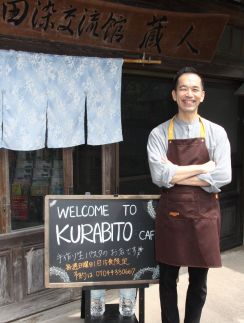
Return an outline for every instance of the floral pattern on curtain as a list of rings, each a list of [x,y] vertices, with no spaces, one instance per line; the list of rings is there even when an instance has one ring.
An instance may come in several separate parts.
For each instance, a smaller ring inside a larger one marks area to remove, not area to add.
[[[85,93],[84,89],[87,81],[87,70],[89,66],[85,66],[83,58],[75,57],[64,57],[56,55],[46,57],[45,66],[47,66],[47,75],[48,79],[47,98],[48,102],[47,111],[47,147],[54,148],[68,147],[83,144],[85,143],[84,126],[85,104]]]
[[[98,145],[122,141],[121,116],[121,89],[122,59],[112,59],[55,55],[0,50],[0,69],[2,77],[0,82],[1,92],[1,111],[0,121],[2,125],[2,137],[0,143],[1,147],[16,150],[34,150],[44,148],[45,144],[50,148],[70,147],[85,143],[85,132],[84,125],[85,107],[87,111],[87,144]]]

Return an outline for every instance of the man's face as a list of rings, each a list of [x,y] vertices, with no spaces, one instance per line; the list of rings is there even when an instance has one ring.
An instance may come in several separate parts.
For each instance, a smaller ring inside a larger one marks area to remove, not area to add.
[[[201,78],[196,74],[192,73],[187,73],[183,74],[179,77],[176,89],[172,91],[172,96],[174,101],[176,101],[178,105],[179,113],[197,113],[199,104],[204,100],[205,93],[202,88]]]

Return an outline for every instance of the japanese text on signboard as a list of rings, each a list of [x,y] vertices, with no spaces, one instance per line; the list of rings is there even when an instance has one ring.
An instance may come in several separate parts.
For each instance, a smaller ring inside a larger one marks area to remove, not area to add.
[[[101,2],[93,0],[87,1],[68,0],[64,1],[46,0],[10,0],[1,2],[2,12],[0,24],[2,33],[12,34],[14,30],[24,37],[43,37],[50,40],[60,40],[69,42],[121,50],[150,53],[155,55],[187,57],[194,59],[210,59],[213,55],[218,40],[227,21],[227,17],[222,15],[192,14],[183,14],[150,9],[135,8],[127,6]],[[211,29],[211,38],[207,37],[207,29]]]

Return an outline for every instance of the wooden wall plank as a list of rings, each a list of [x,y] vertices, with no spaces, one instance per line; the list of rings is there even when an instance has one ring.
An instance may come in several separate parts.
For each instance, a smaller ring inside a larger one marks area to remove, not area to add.
[[[12,287],[11,280],[11,271],[8,269],[11,268],[11,255],[10,251],[6,251],[4,252],[0,252],[0,306],[6,305],[12,301],[12,290],[11,285]]]
[[[44,289],[44,249],[39,246],[32,246],[32,248],[25,249],[25,272],[27,276],[27,293],[28,295],[42,290]]]

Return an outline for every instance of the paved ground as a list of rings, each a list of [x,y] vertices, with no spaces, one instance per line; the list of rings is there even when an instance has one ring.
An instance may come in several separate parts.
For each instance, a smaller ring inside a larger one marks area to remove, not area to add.
[[[241,247],[222,253],[223,268],[217,269],[211,269],[208,278],[208,294],[207,301],[204,308],[201,323],[244,323],[244,247]],[[82,323],[85,321],[80,319],[80,301],[76,301],[44,312],[15,322],[30,323],[42,322],[63,323],[69,322],[74,323],[78,322]],[[146,289],[145,295],[146,299],[145,304],[145,323],[161,323],[160,316],[160,310],[158,294],[158,285],[152,285]],[[181,322],[183,322],[184,310],[184,303],[188,277],[186,270],[182,268],[178,286],[179,300],[179,307],[181,318]],[[106,294],[107,303],[118,303],[118,291],[110,290]],[[138,304],[137,306],[137,314],[138,312]]]

